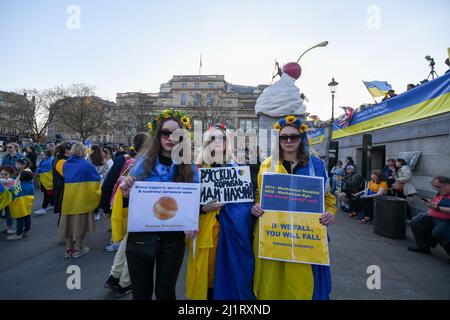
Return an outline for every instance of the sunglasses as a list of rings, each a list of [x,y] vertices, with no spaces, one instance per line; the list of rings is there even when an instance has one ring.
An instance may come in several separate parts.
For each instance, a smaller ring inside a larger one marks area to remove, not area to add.
[[[285,135],[281,135],[279,138],[280,142],[283,143],[287,143],[289,139],[292,143],[294,143],[298,142],[301,137],[301,135],[289,135],[291,136]]]
[[[169,139],[173,132],[174,131],[165,130],[161,130],[160,132],[159,130],[159,135],[160,137],[165,139]]]
[[[15,147],[12,146],[7,146],[7,149],[11,149]]]

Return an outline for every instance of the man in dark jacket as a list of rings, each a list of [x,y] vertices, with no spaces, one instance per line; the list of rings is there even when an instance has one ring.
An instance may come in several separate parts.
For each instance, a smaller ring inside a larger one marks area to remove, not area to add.
[[[356,171],[355,166],[351,165],[347,165],[346,169],[346,174],[343,179],[344,186],[343,191],[339,194],[339,198],[342,204],[341,209],[348,212],[351,210],[352,200],[354,198],[353,194],[360,192],[364,189],[364,181],[362,177]]]

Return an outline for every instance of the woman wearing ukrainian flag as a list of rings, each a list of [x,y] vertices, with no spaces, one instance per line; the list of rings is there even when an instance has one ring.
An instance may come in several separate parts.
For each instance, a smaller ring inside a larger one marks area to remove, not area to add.
[[[212,201],[201,207],[199,222],[199,233],[194,241],[188,241],[189,254],[186,281],[186,297],[195,300],[217,299],[238,300],[255,300],[252,288],[253,278],[254,259],[252,249],[252,234],[254,222],[254,218],[250,213],[252,203],[237,203],[221,204],[216,201]],[[199,155],[198,163],[204,168],[233,166],[237,166],[232,157],[233,153],[226,135],[226,127],[222,124],[217,124],[210,127],[204,134],[203,150]]]
[[[97,172],[95,166],[85,159],[86,149],[82,143],[75,143],[70,150],[72,156],[55,168],[64,180],[64,189],[62,202],[61,215],[58,234],[64,240],[66,245],[65,258],[78,258],[89,252],[89,247],[83,247],[82,243],[86,234],[95,231],[95,224],[93,211],[97,208],[100,201],[100,176]]]
[[[327,300],[331,291],[331,275],[329,266],[303,264],[297,263],[272,260],[258,258],[258,243],[259,237],[257,222],[254,234],[255,266],[254,289],[257,300],[274,300],[278,299],[285,300]],[[327,226],[335,222],[335,200],[327,188],[328,184],[325,167],[319,158],[311,155],[307,135],[307,126],[294,116],[291,115],[281,119],[275,124],[274,129],[279,130],[279,148],[280,160],[272,164],[272,156],[265,160],[261,165],[258,177],[258,184],[256,202],[251,211],[256,217],[260,217],[265,213],[258,204],[261,187],[262,174],[272,170],[276,173],[323,177],[327,193],[325,197],[325,213],[320,217],[320,221],[323,225]]]
[[[196,230],[181,232],[177,231],[155,232],[129,232],[126,247],[126,254],[134,300],[151,300],[154,292],[157,300],[171,300],[176,299],[175,289],[184,256],[185,246],[185,237],[189,238],[195,236]],[[169,109],[164,111],[149,123],[148,128],[152,137],[146,142],[133,166],[129,176],[119,187],[124,201],[128,201],[129,193],[135,181],[161,182],[159,183],[173,182],[190,183],[199,181],[196,166],[190,163],[174,164],[172,157],[172,151],[179,141],[174,141],[172,133],[178,129],[191,130],[190,118],[183,112]],[[154,281],[154,272],[156,264],[156,281]]]
[[[35,211],[35,214],[42,215],[47,213],[47,209],[51,209],[54,207],[53,186],[53,161],[54,159],[50,150],[46,150],[48,151],[41,152],[42,159],[35,173],[39,180],[40,188],[44,195],[43,199],[42,208],[39,210]]]

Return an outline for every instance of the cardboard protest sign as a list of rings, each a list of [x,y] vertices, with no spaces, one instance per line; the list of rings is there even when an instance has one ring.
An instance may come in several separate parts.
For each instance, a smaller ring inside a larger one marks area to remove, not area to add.
[[[232,203],[253,202],[253,186],[251,181],[250,168],[247,166],[234,166],[232,167],[208,168],[203,168],[199,169],[199,173],[201,186],[200,200],[200,204],[205,204],[213,200],[217,200],[220,203]]]
[[[198,229],[198,224],[200,204],[200,184],[196,183],[175,183],[143,182],[139,181],[134,183],[130,195],[128,219],[128,232],[144,232],[167,231],[186,231]]]
[[[265,213],[259,220],[259,258],[309,264],[329,265],[329,259],[327,233],[327,228],[321,224],[319,219],[324,211],[324,185],[323,178],[295,175],[264,173],[262,178],[261,205]]]

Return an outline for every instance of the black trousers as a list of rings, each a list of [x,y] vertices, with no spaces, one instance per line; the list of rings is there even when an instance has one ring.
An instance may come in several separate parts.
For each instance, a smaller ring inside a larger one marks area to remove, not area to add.
[[[49,206],[48,205],[54,206],[54,198],[52,193],[50,196],[48,190],[45,189],[43,185],[41,185],[41,189],[43,193],[43,199],[42,208],[45,209]]]
[[[185,245],[185,236],[184,232],[145,232],[141,233],[129,233],[126,249],[126,254],[134,300],[151,300],[154,290],[157,300],[176,300],[176,295],[175,290],[178,277],[184,257]],[[156,276],[154,282],[154,268],[156,262]]]

